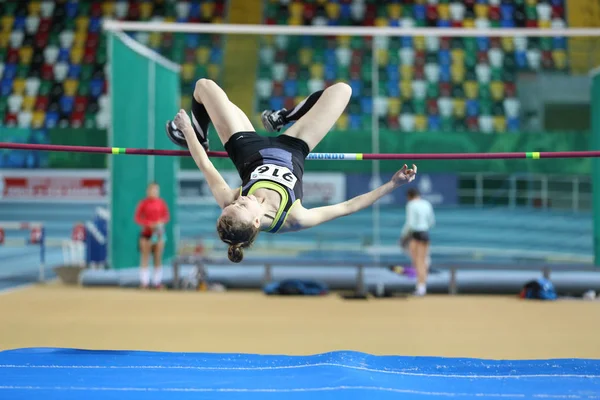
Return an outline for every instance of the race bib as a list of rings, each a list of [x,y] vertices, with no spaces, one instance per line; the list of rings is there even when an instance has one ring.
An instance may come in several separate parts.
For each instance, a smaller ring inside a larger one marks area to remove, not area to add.
[[[267,180],[275,182],[293,190],[294,187],[297,181],[296,177],[288,168],[271,164],[265,164],[260,166],[253,171],[251,175],[251,180]]]

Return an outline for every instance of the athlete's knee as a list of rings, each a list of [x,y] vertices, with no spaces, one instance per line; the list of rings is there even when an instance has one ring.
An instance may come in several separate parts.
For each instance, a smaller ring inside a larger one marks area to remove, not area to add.
[[[345,96],[350,97],[352,93],[352,90],[350,86],[346,83],[342,82],[338,82],[328,88],[340,94]]]
[[[198,80],[197,79],[195,86],[195,92],[204,92],[212,90],[214,90],[215,88],[219,88],[217,84],[212,80],[210,79],[202,78]]]

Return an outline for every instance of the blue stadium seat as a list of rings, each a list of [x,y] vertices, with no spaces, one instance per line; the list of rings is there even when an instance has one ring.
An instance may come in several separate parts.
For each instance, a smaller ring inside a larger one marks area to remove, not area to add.
[[[91,17],[90,20],[89,25],[89,29],[88,27],[89,32],[96,33],[101,31],[102,27],[102,22],[101,18],[97,17]]]
[[[528,63],[526,51],[515,51],[515,61],[518,68],[527,68]]]
[[[44,127],[50,129],[56,127],[58,123],[60,117],[58,112],[54,111],[48,111],[46,114],[45,122]]]
[[[349,123],[348,126],[350,130],[359,130],[363,127],[362,126],[361,116],[357,114],[350,114],[348,119]]]
[[[293,79],[286,79],[283,84],[284,96],[289,97],[293,97],[297,96],[298,92],[298,84],[297,80]]]
[[[428,118],[428,126],[429,130],[433,131],[437,131],[441,130],[441,120],[440,116],[436,115],[430,115]]]
[[[478,100],[472,99],[470,99],[466,101],[466,115],[470,117],[474,116],[478,116],[479,112],[479,105]]]
[[[190,18],[196,18],[200,17],[200,11],[201,13],[200,7],[201,7],[200,3],[196,2],[191,2],[190,5],[189,13],[188,14]]]
[[[25,30],[26,24],[26,17],[21,15],[22,16],[16,16],[13,23],[13,30],[15,31],[19,30],[20,31]]]
[[[102,94],[103,88],[104,83],[102,79],[97,78],[90,81],[90,94],[94,97],[98,97]]]
[[[519,120],[519,118],[515,118],[517,117],[513,118],[507,118],[507,130],[513,132],[518,132],[520,127]]]
[[[276,110],[280,109],[284,107],[284,99],[281,97],[272,97],[270,100],[270,109],[275,110]]]
[[[327,63],[324,68],[324,79],[329,81],[336,80],[338,77],[336,68],[331,66]]]
[[[5,64],[4,68],[3,79],[10,79],[12,85],[12,81],[15,77],[17,73],[17,65],[15,64]]]
[[[12,92],[13,80],[9,78],[3,78],[0,84],[0,95],[3,96],[8,96]]]
[[[489,37],[477,37],[476,39],[477,49],[480,51],[485,51],[489,50],[490,46],[490,42]]]
[[[215,64],[220,64],[222,63],[223,55],[223,50],[220,48],[214,47],[211,49],[210,62],[210,63]]]
[[[447,27],[452,27],[452,24],[450,20],[441,20],[441,18],[438,22],[437,26],[442,28]]]
[[[445,65],[447,66],[451,64],[451,55],[449,50],[440,50],[438,53],[438,58],[440,66],[444,66]]]
[[[68,76],[69,78],[73,78],[75,79],[79,78],[79,77],[81,73],[81,65],[77,64],[71,64],[69,67]]]
[[[389,80],[386,84],[387,93],[388,97],[397,98],[400,96],[400,92],[398,79],[396,80]]]
[[[362,92],[362,81],[359,79],[353,79],[351,80],[350,80],[349,84],[352,90],[352,97],[360,97]]]
[[[189,33],[185,35],[185,39],[186,47],[191,48],[198,48],[200,44],[200,35],[195,33]]]
[[[75,18],[77,16],[78,12],[78,6],[79,6],[78,2],[70,1],[65,4],[65,6],[66,16],[71,19]]]
[[[367,96],[363,96],[360,100],[361,110],[362,113],[367,114],[372,114],[373,110],[373,101],[372,97]]]
[[[74,103],[74,97],[70,96],[63,96],[60,100],[60,109],[62,113],[69,114],[72,112]]]
[[[71,49],[67,48],[60,48],[58,55],[57,62],[69,62]]]
[[[386,68],[386,69],[388,80],[395,81],[399,81],[400,79],[400,74],[397,65],[389,64],[388,64]]]
[[[451,78],[450,64],[441,64],[440,67],[440,74],[439,78],[440,82],[450,82]]]

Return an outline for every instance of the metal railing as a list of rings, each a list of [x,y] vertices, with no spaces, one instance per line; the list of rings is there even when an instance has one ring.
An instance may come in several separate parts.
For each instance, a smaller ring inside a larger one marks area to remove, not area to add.
[[[518,174],[510,175],[487,173],[477,173],[475,174],[461,174],[459,186],[459,201],[461,205],[473,205],[479,207],[494,205],[506,206],[513,208],[526,206],[531,208],[566,210],[576,212],[592,210],[592,180],[591,176],[572,175]]]

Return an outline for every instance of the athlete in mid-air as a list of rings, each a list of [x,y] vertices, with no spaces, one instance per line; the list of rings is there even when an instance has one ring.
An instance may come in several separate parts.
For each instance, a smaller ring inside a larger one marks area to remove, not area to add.
[[[188,148],[198,167],[203,173],[212,193],[222,212],[217,222],[217,231],[221,240],[229,245],[228,256],[231,261],[240,262],[243,258],[243,249],[251,246],[260,231],[280,233],[307,229],[331,220],[354,213],[369,206],[398,187],[414,180],[417,172],[415,164],[411,170],[405,165],[386,183],[371,191],[338,204],[308,209],[301,204],[302,194],[302,181],[305,159],[330,130],[345,108],[351,96],[351,89],[346,83],[337,83],[325,89],[312,94],[292,110],[269,110],[262,113],[262,122],[269,132],[279,131],[290,122],[295,122],[284,133],[274,137],[266,137],[258,135],[247,116],[233,103],[216,83],[207,79],[201,79],[195,84],[191,117],[181,109],[173,120],[167,123],[167,134],[172,141],[180,146]],[[230,158],[235,165],[242,180],[242,188],[230,188],[207,156],[208,146],[208,125],[212,122]]]

